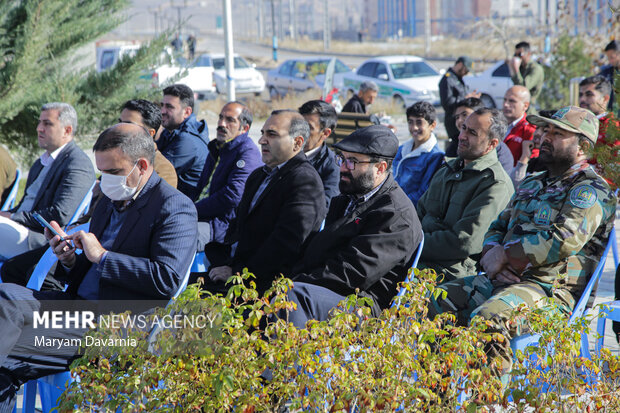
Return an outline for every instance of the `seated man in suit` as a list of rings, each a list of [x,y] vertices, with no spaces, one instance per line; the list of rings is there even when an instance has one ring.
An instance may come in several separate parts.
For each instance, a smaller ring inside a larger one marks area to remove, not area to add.
[[[191,201],[162,180],[153,170],[154,149],[151,138],[142,127],[132,124],[118,124],[104,131],[99,137],[94,147],[96,163],[102,174],[102,190],[106,198],[98,204],[92,220],[89,234],[82,230],[68,237],[54,220],[51,224],[67,241],[63,241],[46,230],[50,245],[60,262],[55,274],[69,280],[68,291],[34,291],[14,284],[0,283],[0,330],[4,336],[0,343],[0,412],[10,412],[17,388],[25,381],[42,376],[67,370],[79,348],[68,344],[57,350],[36,344],[36,334],[43,334],[50,339],[81,338],[86,329],[83,325],[72,328],[34,328],[33,311],[41,313],[56,305],[70,306],[95,300],[123,300],[122,304],[116,301],[117,309],[122,311],[144,300],[169,300],[178,289],[192,261],[196,239],[196,211]],[[85,252],[80,255],[75,254],[76,246]]]
[[[275,110],[263,125],[259,141],[264,167],[256,169],[248,179],[237,211],[236,220],[229,227],[224,243],[212,242],[206,246],[205,252],[212,265],[205,288],[214,292],[223,292],[228,289],[223,283],[234,273],[240,272],[245,267],[256,276],[257,289],[261,292],[271,287],[273,280],[281,274],[289,275],[293,265],[297,263],[304,243],[309,235],[319,230],[326,213],[322,182],[317,172],[307,160],[302,150],[310,132],[308,124],[298,112],[290,110]],[[231,252],[233,244],[237,244],[235,250]]]
[[[37,128],[38,144],[46,151],[33,165],[29,172],[24,195],[18,206],[7,212],[0,212],[0,258],[6,259],[33,249],[43,246],[46,242],[41,225],[32,217],[35,211],[48,221],[54,220],[61,226],[65,226],[94,182],[95,178],[92,162],[74,141],[74,134],[77,127],[77,114],[74,108],[66,103],[49,103],[42,106]]]
[[[158,148],[165,157],[174,165],[178,178],[177,188],[183,193],[189,196],[195,191],[208,154],[207,145],[209,141],[207,123],[203,120],[199,122],[193,112],[194,102],[194,93],[189,87],[183,84],[175,84],[167,87],[163,90],[162,115],[162,125],[164,129],[156,142]]]
[[[339,194],[338,185],[340,175],[334,152],[328,147],[325,141],[331,134],[335,130],[338,118],[334,107],[328,103],[322,100],[311,100],[304,103],[299,109],[300,113],[308,123],[310,127],[310,136],[304,147],[304,151],[309,161],[319,174],[323,183],[324,190],[327,208],[329,208],[330,201],[333,197]]]
[[[297,310],[289,313],[289,321],[302,328],[309,319],[326,320],[330,310],[359,287],[360,294],[374,300],[373,313],[376,317],[382,309],[389,307],[391,301],[398,291],[398,283],[404,281],[417,247],[422,238],[422,230],[414,206],[404,192],[393,179],[391,163],[398,150],[398,139],[388,128],[382,125],[374,125],[356,131],[334,146],[342,152],[338,155],[341,176],[339,186],[342,195],[333,199],[326,220],[324,229],[313,237],[306,248],[303,258],[293,271],[294,288],[289,291],[289,299],[297,304]]]

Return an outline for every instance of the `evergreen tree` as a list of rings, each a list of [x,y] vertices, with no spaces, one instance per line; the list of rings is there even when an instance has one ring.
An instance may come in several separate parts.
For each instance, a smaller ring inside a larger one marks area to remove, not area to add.
[[[135,56],[123,58],[113,69],[97,74],[94,67],[79,68],[80,56],[76,56],[76,49],[91,42],[115,28],[122,22],[119,12],[128,6],[129,0],[12,0],[0,2],[0,141],[27,157],[38,151],[36,135],[36,128],[41,105],[53,101],[63,101],[74,105],[78,113],[78,136],[90,135],[98,133],[117,119],[120,106],[126,100],[139,97],[148,98],[161,92],[151,86],[151,79],[144,75],[146,69],[154,63],[167,42],[165,33],[139,49]]]

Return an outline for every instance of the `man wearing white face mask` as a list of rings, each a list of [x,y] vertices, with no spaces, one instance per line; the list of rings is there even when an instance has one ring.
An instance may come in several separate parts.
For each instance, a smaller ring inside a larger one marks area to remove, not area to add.
[[[154,146],[148,133],[138,125],[122,123],[109,128],[100,135],[94,147],[97,168],[102,172],[102,190],[106,196],[97,205],[93,214],[89,232],[80,231],[70,236],[66,235],[55,221],[50,223],[67,241],[46,231],[50,246],[62,265],[57,266],[55,277],[69,280],[68,291],[33,291],[19,285],[8,283],[0,283],[0,330],[4,336],[0,343],[0,412],[11,411],[15,398],[16,384],[45,375],[68,370],[69,365],[78,353],[79,347],[70,345],[69,338],[80,338],[87,329],[83,324],[76,328],[75,323],[68,323],[71,327],[46,329],[42,334],[33,320],[33,311],[49,312],[50,307],[63,310],[84,304],[100,304],[104,301],[114,300],[114,310],[120,312],[133,308],[137,305],[151,306],[152,300],[169,300],[178,289],[183,275],[187,272],[195,253],[197,219],[195,206],[188,198],[162,180],[153,170]],[[67,340],[67,345],[57,349],[36,344],[37,333],[53,340]],[[74,247],[82,249],[84,253],[76,256]]]

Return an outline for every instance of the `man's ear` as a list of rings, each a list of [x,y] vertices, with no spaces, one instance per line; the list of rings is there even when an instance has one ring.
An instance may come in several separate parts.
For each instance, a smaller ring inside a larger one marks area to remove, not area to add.
[[[531,102],[524,102],[524,109],[527,113],[528,108],[529,110],[530,103]]]
[[[497,139],[490,139],[489,143],[489,147],[492,149],[495,149],[499,144],[499,140]]]
[[[437,125],[437,120],[434,120],[429,126],[432,132],[434,130]]]
[[[386,161],[384,160],[382,160],[376,164],[377,168],[379,173],[385,173],[387,170],[388,166]]]
[[[147,170],[149,165],[149,162],[144,158],[139,158],[137,162],[137,166],[141,172],[143,172]]]
[[[242,127],[242,133],[247,133],[249,131],[250,127],[250,126],[251,125],[247,124]]]
[[[193,112],[193,111],[192,107],[188,105],[183,110],[183,115],[184,119],[190,116]]]
[[[320,138],[322,143],[327,137],[331,136],[332,130],[331,128],[324,128],[321,132]]]
[[[584,139],[582,139],[579,143],[579,151],[580,151],[579,155],[583,155],[587,157],[590,156],[593,146],[590,142]]]
[[[294,143],[293,151],[297,152],[304,148],[305,141],[303,137],[304,136],[298,135],[293,139]]]

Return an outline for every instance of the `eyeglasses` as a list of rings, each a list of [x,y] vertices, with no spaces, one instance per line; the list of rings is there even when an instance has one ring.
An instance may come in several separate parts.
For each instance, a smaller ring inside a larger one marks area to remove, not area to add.
[[[351,171],[355,170],[356,165],[359,164],[366,164],[377,163],[374,161],[360,161],[353,159],[345,158],[341,155],[337,155],[336,158],[336,162],[339,167],[344,163],[346,168]]]

